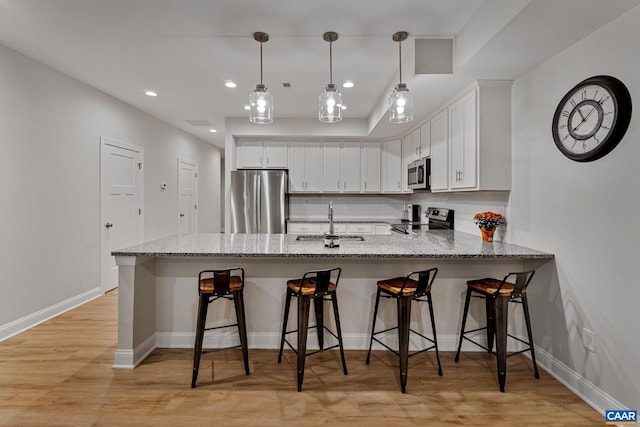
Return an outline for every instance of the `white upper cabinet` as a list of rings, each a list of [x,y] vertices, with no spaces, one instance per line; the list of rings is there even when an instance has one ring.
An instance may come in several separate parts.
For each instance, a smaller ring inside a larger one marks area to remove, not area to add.
[[[382,193],[398,193],[402,191],[402,168],[401,141],[399,140],[390,141],[384,142],[382,146]]]
[[[455,189],[473,189],[477,188],[477,115],[476,90],[473,90],[449,107],[449,123],[450,161],[449,180],[450,188]]]
[[[369,143],[362,143],[361,148],[361,165],[360,169],[361,177],[361,191],[366,193],[370,192],[377,193],[381,191],[381,162],[380,143],[376,142]]]
[[[243,141],[237,144],[237,152],[238,156],[237,163],[238,168],[288,168],[288,145],[284,142]]]
[[[288,149],[289,179],[289,192],[320,192],[320,187],[321,165],[320,148],[320,144],[316,142],[301,142],[299,143],[290,143]]]
[[[322,144],[322,192],[359,192],[361,179],[360,174],[360,143],[348,143],[326,142]]]
[[[419,158],[430,157],[431,153],[431,121],[427,121],[427,122],[423,124],[420,128],[419,137]]]
[[[449,140],[448,109],[444,109],[431,119],[431,191],[444,191],[448,190],[448,164]]]
[[[477,81],[439,113],[431,119],[431,191],[511,190],[511,81]]]

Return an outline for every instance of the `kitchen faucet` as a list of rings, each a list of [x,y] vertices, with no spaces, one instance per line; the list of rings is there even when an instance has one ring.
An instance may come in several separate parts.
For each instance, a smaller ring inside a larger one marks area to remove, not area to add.
[[[329,203],[329,210],[328,214],[329,222],[329,235],[335,235],[334,231],[333,212],[333,204],[331,200]]]

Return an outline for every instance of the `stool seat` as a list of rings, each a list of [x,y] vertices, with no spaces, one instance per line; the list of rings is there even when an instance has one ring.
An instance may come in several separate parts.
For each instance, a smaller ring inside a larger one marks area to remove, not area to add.
[[[482,279],[477,279],[468,281],[467,284],[470,287],[480,292],[493,295],[497,292],[501,296],[510,296],[514,290],[516,285],[512,283],[492,278],[486,278]],[[526,294],[526,287],[521,292]]]
[[[302,295],[307,296],[315,294],[317,290],[317,277],[301,279],[288,280],[287,283],[288,288]],[[329,282],[327,288],[326,293],[335,292],[336,288],[336,284],[332,282]]]
[[[221,284],[217,288],[213,278],[209,278],[201,279],[199,283],[199,289],[200,293],[207,294],[213,294],[217,292],[226,292],[227,290]],[[235,291],[239,290],[243,288],[243,279],[239,276],[231,276],[229,279],[229,285],[228,290]]]
[[[406,277],[396,277],[377,281],[377,291],[374,309],[369,349],[365,363],[370,364],[370,358],[373,340],[374,341],[391,351],[399,357],[400,379],[401,392],[405,394],[408,374],[408,361],[409,357],[435,348],[439,376],[443,375],[439,356],[431,292],[433,282],[438,272],[438,268],[432,268],[427,270],[411,272]],[[411,314],[411,305],[413,301],[418,302],[427,302],[429,310],[430,319],[432,328],[433,338],[429,338],[421,333],[410,328]],[[391,298],[397,300],[397,315],[398,321],[397,326],[376,331],[376,322],[380,298]],[[397,352],[376,336],[393,330],[398,330],[398,348]],[[410,333],[413,333],[432,345],[409,354],[409,343]]]
[[[390,279],[382,280],[377,282],[377,286],[385,290],[394,295],[411,296],[415,294],[418,286],[418,281],[413,279],[408,279],[405,277],[397,277]],[[430,284],[425,287],[425,292],[431,292],[431,286]]]

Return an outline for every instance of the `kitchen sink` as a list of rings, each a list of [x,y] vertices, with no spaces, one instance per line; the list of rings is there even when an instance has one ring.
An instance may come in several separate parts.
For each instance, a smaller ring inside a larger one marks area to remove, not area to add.
[[[296,238],[297,241],[323,241],[329,235],[317,234],[312,235],[298,235]],[[364,237],[360,235],[354,235],[346,234],[344,235],[336,235],[331,237],[337,237],[341,241],[365,241]]]

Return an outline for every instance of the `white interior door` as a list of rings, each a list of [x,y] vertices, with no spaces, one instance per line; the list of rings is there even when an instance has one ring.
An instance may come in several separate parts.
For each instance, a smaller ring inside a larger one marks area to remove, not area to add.
[[[196,163],[189,160],[178,158],[178,226],[178,233],[182,234],[189,233],[197,233],[197,206],[198,202],[197,185],[197,176],[198,172]]]
[[[118,278],[118,270],[111,252],[129,246],[142,242],[143,232],[142,208],[143,204],[142,191],[142,159],[143,153],[141,148],[122,143],[105,137],[101,137],[101,269],[101,288],[105,292],[116,287]]]

